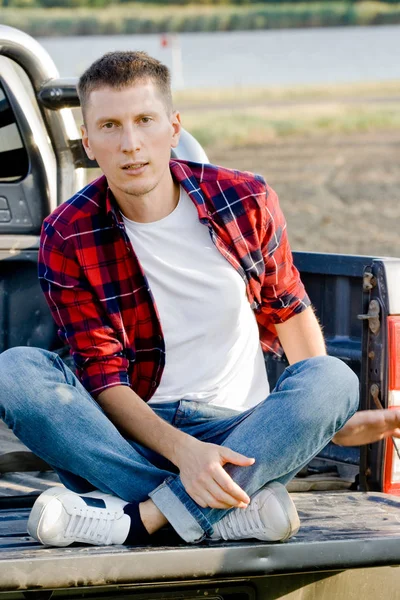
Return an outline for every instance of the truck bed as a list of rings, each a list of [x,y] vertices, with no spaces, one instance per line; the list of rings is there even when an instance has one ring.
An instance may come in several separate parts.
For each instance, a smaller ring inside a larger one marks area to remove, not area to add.
[[[75,545],[65,548],[44,547],[27,535],[26,528],[30,508],[0,509],[0,589],[4,591],[49,589],[136,583],[141,584],[174,581],[206,580],[232,577],[236,578],[271,574],[311,572],[373,566],[400,564],[400,498],[377,492],[327,492],[296,493],[292,495],[298,509],[302,525],[298,534],[286,543],[263,543],[256,541],[234,543],[206,542],[192,547],[182,543],[167,529],[162,531],[151,547],[117,546],[102,547]]]

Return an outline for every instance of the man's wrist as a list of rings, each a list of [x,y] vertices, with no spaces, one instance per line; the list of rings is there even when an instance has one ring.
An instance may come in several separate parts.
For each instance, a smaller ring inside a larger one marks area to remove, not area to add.
[[[125,437],[133,440],[165,457],[178,467],[177,462],[184,449],[188,447],[188,441],[194,439],[167,422],[156,414],[149,405],[144,402],[129,386],[115,386],[101,392],[98,398],[99,404],[108,417]]]
[[[195,444],[198,440],[192,436],[181,431],[175,428],[175,432],[171,439],[171,443],[167,445],[166,452],[164,452],[164,456],[179,468],[179,465],[181,456],[187,452],[190,445]]]

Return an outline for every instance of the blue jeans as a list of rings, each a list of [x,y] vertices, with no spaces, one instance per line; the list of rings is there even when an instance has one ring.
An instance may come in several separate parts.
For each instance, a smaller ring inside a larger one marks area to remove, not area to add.
[[[129,502],[141,503],[150,497],[180,536],[187,542],[197,542],[213,533],[213,525],[229,511],[220,509],[202,508],[186,493],[175,465],[159,454],[123,436],[71,371],[55,353],[36,348],[20,347],[7,350],[0,355],[0,416],[19,439],[38,456],[52,466],[65,486],[80,494],[96,489],[113,494]],[[171,403],[151,405],[155,412],[169,423],[202,441],[226,446],[257,461],[247,468],[228,464],[225,469],[250,497],[268,482],[277,481],[285,484],[323,448],[357,410],[359,385],[356,375],[341,361],[335,358],[323,356],[302,361],[286,368],[270,395],[255,407],[242,413],[198,402],[183,400]]]

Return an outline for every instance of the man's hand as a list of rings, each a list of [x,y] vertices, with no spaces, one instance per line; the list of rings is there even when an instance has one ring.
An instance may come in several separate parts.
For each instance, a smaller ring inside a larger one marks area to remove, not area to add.
[[[400,410],[394,410],[384,409],[382,410],[376,410],[360,411],[354,414],[334,437],[332,441],[337,444],[343,446],[357,446],[375,442],[386,438],[392,436],[400,439]]]
[[[226,447],[199,441],[191,436],[180,448],[174,462],[179,469],[181,480],[189,496],[200,506],[204,508],[208,507],[222,509],[228,509],[233,507],[246,508],[250,500],[249,496],[238,486],[223,468],[225,464],[229,463],[245,467],[254,464],[255,459],[246,457]]]
[[[161,418],[128,386],[115,386],[103,391],[98,397],[98,401],[109,418],[128,439],[132,439],[166,457],[179,468],[182,482],[187,492],[201,507],[224,508],[240,507],[245,508],[250,501],[248,495],[237,485],[223,468],[225,464],[230,463],[245,467],[254,464],[254,459],[246,457],[225,447],[202,442],[172,426]]]

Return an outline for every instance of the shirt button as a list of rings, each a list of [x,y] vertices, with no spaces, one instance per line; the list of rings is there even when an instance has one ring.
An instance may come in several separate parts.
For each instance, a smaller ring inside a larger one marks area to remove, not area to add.
[[[210,217],[212,215],[211,211],[207,211],[207,213]]]
[[[162,340],[162,336],[161,335],[157,335],[157,338],[160,342]]]
[[[156,381],[152,381],[151,384],[151,385],[153,388],[156,387],[157,383],[156,385]]]

